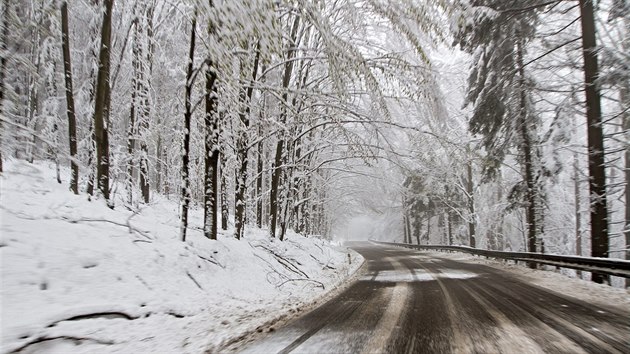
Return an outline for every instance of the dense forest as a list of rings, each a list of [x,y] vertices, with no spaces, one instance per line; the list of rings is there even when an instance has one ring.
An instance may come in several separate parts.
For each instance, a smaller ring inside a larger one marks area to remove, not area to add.
[[[70,180],[57,179],[75,193],[113,208],[139,209],[159,194],[180,202],[181,240],[186,240],[188,212],[192,207],[204,209],[204,234],[212,240],[232,222],[237,240],[250,225],[267,229],[270,237],[282,240],[289,228],[306,236],[333,237],[361,236],[415,243],[459,244],[488,249],[630,258],[630,2],[626,0],[447,0],[429,1],[407,0],[181,0],[1,0],[0,10],[0,163],[12,160],[49,161],[72,171]]]

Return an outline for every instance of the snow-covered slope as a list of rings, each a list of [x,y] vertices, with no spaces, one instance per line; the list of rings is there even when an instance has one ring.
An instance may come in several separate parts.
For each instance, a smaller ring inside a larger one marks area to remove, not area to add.
[[[76,196],[67,190],[67,184],[57,184],[51,166],[9,161],[2,176],[0,193],[1,325],[3,353],[23,348],[25,352],[160,352],[195,353],[216,351],[231,340],[247,332],[262,330],[273,320],[284,317],[336,287],[363,263],[358,254],[322,241],[290,234],[284,242],[270,241],[262,230],[249,229],[242,241],[233,240],[230,229],[214,241],[204,238],[200,230],[202,213],[193,210],[187,243],[178,240],[178,201],[169,201],[160,196],[151,204],[134,213],[120,206],[110,211],[102,201],[88,201],[85,194]]]

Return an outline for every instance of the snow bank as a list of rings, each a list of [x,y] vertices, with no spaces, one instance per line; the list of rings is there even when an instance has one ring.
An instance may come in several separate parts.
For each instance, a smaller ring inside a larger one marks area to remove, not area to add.
[[[336,287],[362,264],[359,254],[317,239],[309,239],[290,233],[284,242],[268,240],[263,230],[249,229],[242,241],[231,238],[232,229],[220,234],[218,242],[206,239],[200,230],[202,214],[197,210],[192,212],[187,242],[178,241],[178,203],[157,195],[154,202],[135,213],[117,205],[116,211],[108,209],[102,201],[88,202],[85,193],[77,197],[67,190],[67,184],[55,183],[54,170],[47,165],[10,162],[6,166],[0,191],[1,323],[2,341],[1,352],[11,352],[23,348],[23,352],[167,352],[188,353],[213,352],[246,333],[265,330],[273,321],[287,316]]]

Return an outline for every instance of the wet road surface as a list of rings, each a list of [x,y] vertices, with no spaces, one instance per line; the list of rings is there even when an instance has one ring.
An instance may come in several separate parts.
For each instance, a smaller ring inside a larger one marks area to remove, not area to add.
[[[244,353],[630,353],[630,309],[624,313],[606,308],[602,308],[528,284],[507,273],[487,266],[434,257],[422,252],[367,243],[355,243],[350,246],[366,259],[368,269],[355,283],[323,305],[240,349]]]

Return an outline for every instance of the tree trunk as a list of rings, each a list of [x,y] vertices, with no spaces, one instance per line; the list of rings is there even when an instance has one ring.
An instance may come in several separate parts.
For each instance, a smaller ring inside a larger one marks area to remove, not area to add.
[[[39,111],[38,98],[39,93],[38,91],[37,76],[39,75],[41,63],[39,53],[41,23],[37,23],[36,27],[33,31],[33,39],[31,53],[31,62],[34,63],[35,68],[36,69],[29,73],[28,83],[29,85],[26,109],[27,109],[28,124],[33,131],[31,143],[27,145],[28,162],[33,163],[35,156],[37,140],[36,133],[35,133],[38,129],[38,109]]]
[[[624,154],[624,161],[625,167],[624,171],[625,185],[624,193],[625,203],[624,213],[625,217],[624,229],[625,247],[625,259],[630,261],[630,145],[630,113],[627,108],[630,107],[630,83],[626,81],[621,86],[619,91],[620,107],[623,111],[622,116],[622,127],[625,134],[626,142]],[[630,52],[630,17],[627,16],[623,18],[624,36],[622,40],[621,47],[624,53]],[[626,288],[630,288],[630,278],[626,278]],[[630,5],[626,1],[626,9]]]
[[[438,228],[439,228],[441,224],[441,230],[440,230],[442,235],[440,236],[442,245],[448,245],[448,237],[447,222],[446,213],[443,211],[439,214],[438,219]]]
[[[213,63],[210,61],[206,74],[205,101],[205,105],[206,109],[204,118],[205,128],[205,143],[204,184],[204,235],[210,239],[216,240],[218,232],[217,223],[218,205],[218,195],[217,191],[218,183],[219,152],[218,145],[218,127],[216,114],[217,98],[217,92],[216,83],[217,75]]]
[[[148,146],[146,141],[141,141],[141,146],[140,169],[140,186],[142,197],[143,203],[148,204],[150,200],[150,178],[149,173],[150,173],[148,161]],[[144,118],[147,119],[147,117]]]
[[[141,57],[145,62],[141,64],[141,78],[144,79],[141,87],[142,99],[142,115],[139,123],[139,127],[142,131],[143,137],[140,142],[140,148],[141,152],[140,159],[140,186],[143,202],[148,205],[150,198],[150,183],[149,154],[147,140],[149,134],[150,114],[151,110],[150,93],[151,81],[153,62],[153,15],[154,7],[148,2],[142,12],[143,20],[143,26],[146,31],[143,39],[147,42],[146,49],[146,56]]]
[[[416,239],[418,245],[420,245],[421,231],[422,222],[422,218],[420,216],[416,216],[417,219],[418,217],[418,221],[417,223],[418,227],[416,231],[415,229],[414,232]],[[411,235],[411,225],[409,219],[409,217],[406,217],[407,224],[406,226],[409,231],[409,235]],[[410,242],[411,244],[411,240],[410,238]]]
[[[133,74],[131,82],[132,87],[131,98],[130,113],[127,134],[127,174],[126,179],[127,201],[131,207],[133,203],[133,193],[135,160],[134,156],[135,144],[135,138],[137,134],[136,123],[136,116],[137,86],[137,79],[135,74]],[[135,54],[132,66],[136,66]]]
[[[626,143],[624,155],[624,161],[625,167],[624,171],[625,183],[624,193],[625,203],[625,213],[624,234],[626,250],[625,255],[625,260],[630,260],[630,148],[628,145],[630,143]],[[627,110],[630,105],[630,87],[625,86],[620,89],[620,100],[622,108],[626,110],[622,115],[622,126],[626,136],[626,141],[630,141],[630,114]],[[626,278],[626,287],[630,287],[630,278]]]
[[[61,184],[60,168],[59,163],[59,136],[58,131],[59,119],[58,110],[59,106],[57,82],[55,74],[58,72],[57,65],[57,58],[56,53],[53,53],[54,48],[48,44],[52,36],[48,32],[43,42],[42,51],[40,55],[44,57],[44,65],[43,72],[46,97],[43,103],[42,113],[44,118],[44,130],[48,141],[44,142],[47,146],[47,155],[52,158],[55,163],[56,177],[57,182]],[[46,28],[54,28],[55,26],[50,24],[50,20],[46,19],[43,25]]]
[[[87,163],[88,169],[88,175],[86,191],[88,194],[89,198],[94,195],[94,190],[95,168],[95,158],[96,160],[95,153],[96,147],[95,145],[96,139],[93,122],[91,120],[89,130],[89,140],[88,159]]]
[[[454,241],[452,229],[452,213],[449,208],[446,214],[447,228],[448,243],[449,245],[453,245]]]
[[[258,228],[262,228],[263,222],[263,184],[263,156],[264,152],[263,150],[264,146],[264,142],[262,140],[258,142],[257,151],[257,167],[256,190],[256,199],[257,203],[256,216],[256,224]],[[260,131],[259,135],[262,135],[262,127],[258,130]]]
[[[282,173],[281,164],[285,141],[282,133],[280,133],[278,139],[275,155],[274,163],[272,167],[272,172],[270,198],[270,222],[269,233],[273,239],[276,235],[276,227],[278,215],[278,194],[280,175]],[[294,65],[293,58],[297,50],[295,44],[300,20],[300,16],[295,16],[291,32],[290,42],[287,51],[287,60],[284,67],[283,84],[283,92],[282,97],[283,105],[279,119],[281,125],[285,124],[287,112],[286,107],[288,104],[288,90]]]
[[[189,165],[190,159],[190,135],[192,111],[192,103],[191,103],[193,84],[194,56],[195,49],[196,31],[197,11],[195,10],[192,20],[191,27],[190,43],[186,76],[185,93],[184,135],[184,139],[183,143],[184,151],[182,157],[182,170],[181,174],[182,178],[181,197],[181,214],[180,237],[182,241],[186,241],[186,234],[188,223],[188,211],[191,198],[190,185]]]
[[[432,216],[430,211],[428,211],[427,214],[427,233],[426,238],[427,244],[430,244],[430,240],[431,222],[431,218]]]
[[[624,191],[625,197],[625,225],[624,230],[626,251],[625,254],[625,259],[630,261],[630,148],[626,144],[624,156],[625,164],[625,187]],[[630,141],[628,135],[630,135],[630,115],[627,110],[623,115],[623,128],[626,133],[627,141]],[[623,88],[621,102],[626,104],[626,108],[630,102],[630,90],[627,88]],[[626,278],[626,287],[630,287],[630,278]]]
[[[474,185],[472,169],[472,161],[468,161],[467,166],[467,181],[466,188],[468,205],[469,217],[468,225],[469,233],[469,246],[475,249],[476,245],[475,220],[474,195]]]
[[[410,231],[408,225],[409,224],[407,212],[407,204],[406,199],[404,194],[403,193],[401,197],[402,199],[402,210],[403,232],[405,243],[410,236],[409,237]]]
[[[526,193],[526,205],[525,209],[526,213],[527,235],[527,252],[537,252],[536,247],[537,232],[536,215],[536,190],[533,169],[532,144],[528,121],[525,81],[525,75],[523,63],[523,50],[521,41],[517,40],[516,44],[517,48],[517,65],[519,76],[520,95],[519,100],[519,125],[522,141],[521,146],[524,162]],[[535,262],[528,265],[532,268],[536,267]]]
[[[156,172],[155,177],[156,175],[155,189],[159,192],[163,192],[163,180],[162,176],[163,158],[164,153],[163,152],[162,142],[161,125],[161,120],[158,114],[157,121],[157,127],[158,127],[156,143]]]
[[[8,31],[9,27],[8,23],[9,11],[9,0],[3,0],[3,7],[2,26],[0,34],[1,35],[0,42],[0,116],[4,115],[5,82],[5,78],[7,62],[7,49]],[[0,122],[0,174],[3,173],[2,142],[2,122]]]
[[[582,254],[582,232],[581,225],[580,190],[579,171],[578,154],[574,152],[574,185],[575,207],[575,236],[576,250],[575,248],[576,255],[581,256]]]
[[[288,218],[289,203],[291,196],[293,168],[288,166],[283,170],[282,179],[282,183],[279,183],[279,188],[280,197],[278,203],[279,207],[278,218],[280,222],[280,233],[279,237],[280,241],[283,241],[286,233]],[[293,153],[294,148],[293,141],[288,141],[286,152],[282,161],[282,165],[288,165],[290,157]]]
[[[586,102],[586,111],[588,128],[587,135],[589,155],[589,187],[591,207],[591,257],[608,257],[609,248],[608,227],[608,214],[606,188],[606,178],[600,92],[596,82],[599,75],[593,2],[589,0],[580,0],[584,67]],[[609,276],[596,273],[592,273],[592,280],[597,283],[609,282]]]
[[[221,226],[222,230],[227,230],[228,226],[229,216],[229,205],[227,195],[227,180],[226,175],[227,167],[226,169],[227,163],[227,158],[225,152],[221,152],[221,168],[220,166],[221,181],[220,191],[221,197]]]
[[[247,191],[247,176],[249,143],[248,132],[250,124],[249,116],[251,99],[253,94],[253,86],[257,77],[260,55],[259,45],[256,45],[256,53],[254,59],[251,77],[247,89],[242,92],[242,102],[243,106],[239,115],[239,119],[241,124],[237,138],[237,160],[239,167],[237,172],[236,185],[235,226],[235,236],[238,240],[243,236],[244,230],[244,221],[246,210],[246,203],[245,198]]]
[[[574,210],[575,214],[575,254],[581,257],[582,253],[582,239],[581,216],[581,200],[580,195],[579,164],[578,155],[576,151],[574,154],[574,161],[573,165],[574,169],[574,201],[575,206]],[[582,273],[579,269],[576,274],[580,278],[582,278]]]
[[[101,32],[101,40],[95,99],[94,124],[96,143],[97,181],[98,189],[108,203],[111,208],[114,204],[110,202],[109,177],[109,143],[108,139],[109,119],[109,86],[111,34],[112,8],[115,0],[103,0],[105,7]]]

